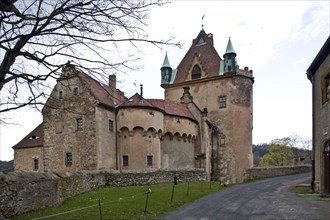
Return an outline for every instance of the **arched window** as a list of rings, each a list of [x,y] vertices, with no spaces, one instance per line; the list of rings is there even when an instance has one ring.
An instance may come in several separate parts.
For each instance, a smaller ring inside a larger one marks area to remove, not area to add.
[[[193,68],[192,71],[191,75],[193,76],[190,78],[195,79],[201,78],[201,71],[200,67],[196,64]]]

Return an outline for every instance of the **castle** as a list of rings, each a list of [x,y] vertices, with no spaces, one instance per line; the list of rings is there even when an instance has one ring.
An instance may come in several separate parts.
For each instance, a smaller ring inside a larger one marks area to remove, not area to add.
[[[161,86],[164,90],[165,99],[144,99],[142,85],[140,92],[127,99],[121,90],[116,89],[116,75],[109,75],[109,85],[103,84],[70,65],[65,66],[42,111],[43,121],[39,126],[14,146],[14,170],[45,172],[51,171],[110,170],[117,170],[121,172],[145,172],[157,170],[175,170],[204,169],[210,179],[234,183],[243,181],[244,169],[253,166],[252,142],[253,116],[253,72],[247,68],[239,69],[235,54],[230,38],[222,60],[214,47],[212,34],[208,34],[202,29],[192,43],[186,54],[176,69],[171,68],[167,54],[161,67]]]

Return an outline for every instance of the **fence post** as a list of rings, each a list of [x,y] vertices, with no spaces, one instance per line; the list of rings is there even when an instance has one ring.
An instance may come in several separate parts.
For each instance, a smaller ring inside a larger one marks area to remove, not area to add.
[[[173,202],[174,192],[175,185],[173,185],[172,190],[171,202]]]
[[[151,188],[149,187],[146,194],[147,194],[145,206],[144,213],[148,212],[147,211],[148,201],[149,193],[151,193]]]
[[[99,198],[99,206],[100,220],[104,219],[102,217],[102,212],[100,200]]]

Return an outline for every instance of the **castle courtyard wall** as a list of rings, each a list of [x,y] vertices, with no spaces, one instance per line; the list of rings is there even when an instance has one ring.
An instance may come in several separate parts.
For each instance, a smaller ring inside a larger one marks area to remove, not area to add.
[[[88,171],[72,173],[66,172],[51,172],[45,173],[23,172],[11,172],[7,174],[0,173],[0,217],[10,218],[12,216],[47,207],[55,206],[60,204],[66,199],[84,192],[103,187],[127,186],[140,185],[163,183],[172,183],[175,175],[179,182],[206,180],[206,173],[202,170],[180,170],[178,171],[161,171],[147,172],[131,173],[133,172],[122,173],[111,171]]]

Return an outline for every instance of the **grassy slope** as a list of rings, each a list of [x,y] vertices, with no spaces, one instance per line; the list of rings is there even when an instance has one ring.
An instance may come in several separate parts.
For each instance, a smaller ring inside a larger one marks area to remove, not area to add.
[[[45,219],[59,219],[63,220],[82,219],[100,219],[99,199],[100,200],[102,213],[102,219],[157,219],[166,213],[209,194],[220,191],[224,188],[220,187],[218,182],[194,182],[189,184],[189,189],[188,187],[188,183],[180,183],[175,186],[173,200],[171,203],[173,184],[150,185],[151,192],[148,196],[148,201],[147,212],[144,212],[146,202],[148,186],[114,187],[116,188],[104,188],[85,193],[68,199],[60,206],[51,208],[47,208],[34,212],[12,218],[13,220],[22,219],[32,219],[36,218]],[[43,218],[43,217],[54,215],[53,217]]]

